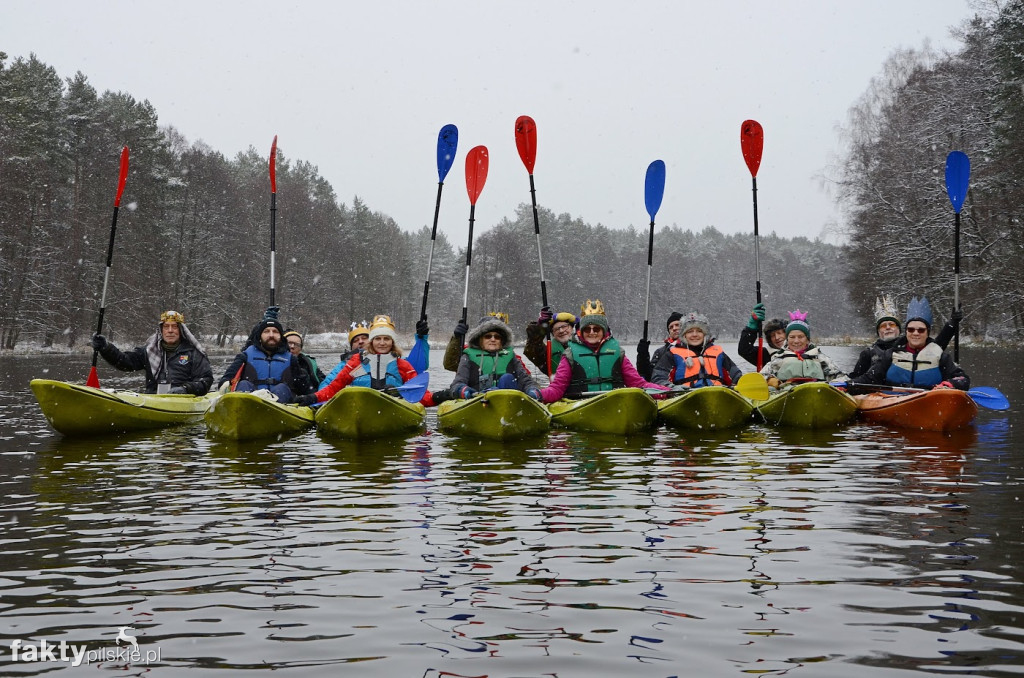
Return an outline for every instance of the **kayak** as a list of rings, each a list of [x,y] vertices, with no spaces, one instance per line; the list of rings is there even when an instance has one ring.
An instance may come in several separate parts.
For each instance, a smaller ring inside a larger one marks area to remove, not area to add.
[[[210,406],[211,396],[143,394],[124,390],[99,389],[87,386],[45,379],[34,379],[29,383],[44,415],[54,429],[67,436],[87,436],[158,428],[199,422]]]
[[[596,395],[576,400],[560,400],[548,405],[552,423],[560,426],[577,430],[611,434],[626,435],[650,429],[654,425],[658,410],[656,402],[641,388],[619,388],[613,390],[600,392]]]
[[[208,430],[213,435],[234,440],[243,440],[284,436],[298,433],[314,425],[312,408],[293,404],[283,405],[248,392],[229,392],[217,398],[206,413],[205,419]]]
[[[978,406],[966,392],[956,389],[938,389],[918,392],[880,392],[854,396],[857,402],[859,415],[863,421],[897,427],[933,431],[951,431],[966,427],[972,423],[978,412]]]
[[[399,397],[394,397],[372,388],[349,386],[342,389],[325,404],[317,409],[315,419],[318,432],[325,435],[357,440],[366,440],[401,435],[418,429],[422,426],[425,415],[425,407],[418,403],[410,403]]]
[[[547,433],[552,416],[541,404],[521,391],[513,389],[497,389],[484,392],[472,398],[464,400],[459,399],[443,402],[438,407],[438,426],[440,430],[453,435],[504,441],[522,439]]]
[[[752,402],[731,388],[723,386],[707,386],[688,390],[677,396],[657,402],[659,419],[667,425],[682,428],[704,430],[712,430],[732,428],[739,426],[751,419],[753,408]]]
[[[805,428],[827,428],[841,425],[849,421],[857,411],[857,400],[825,382],[807,382],[788,387],[777,393],[771,395],[768,400],[757,404],[756,410],[762,419],[771,425]]]

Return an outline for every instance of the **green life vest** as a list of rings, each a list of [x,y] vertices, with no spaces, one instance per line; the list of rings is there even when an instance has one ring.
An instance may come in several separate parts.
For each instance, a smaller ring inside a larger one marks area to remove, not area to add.
[[[571,380],[566,392],[567,397],[579,397],[584,392],[607,391],[626,385],[622,374],[622,362],[624,352],[615,338],[607,338],[596,351],[584,343],[574,338],[570,343],[570,347],[563,352],[563,357],[571,362]]]
[[[462,350],[479,369],[478,385],[469,384],[477,390],[485,390],[496,385],[499,378],[507,372],[515,355],[513,351],[507,348],[503,348],[496,352],[488,352],[478,348],[468,347]]]
[[[781,360],[776,376],[779,380],[784,382],[794,379],[811,379],[824,382],[825,377],[822,365],[819,359],[817,348],[812,345],[804,352],[802,359],[793,352],[787,350],[774,359]]]

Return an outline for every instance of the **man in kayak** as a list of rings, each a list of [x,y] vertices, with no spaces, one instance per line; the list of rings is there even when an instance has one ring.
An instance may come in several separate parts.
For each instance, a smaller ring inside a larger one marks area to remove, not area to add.
[[[517,389],[540,401],[540,392],[519,356],[512,349],[512,332],[508,325],[499,317],[493,314],[482,318],[477,325],[466,334],[467,345],[460,360],[455,379],[447,391],[435,392],[432,398],[437,404],[449,398],[468,399],[480,392],[495,389]]]
[[[309,394],[313,390],[309,378],[296,356],[292,355],[283,338],[284,328],[278,319],[279,308],[275,306],[267,309],[263,319],[254,326],[246,346],[233,360],[218,383],[221,390],[226,390],[226,385],[234,382],[234,392],[251,392],[265,390],[276,396],[277,402],[284,404],[292,403],[295,396]]]
[[[668,350],[653,367],[653,382],[667,386],[679,385],[690,388],[714,385],[730,386],[738,381],[742,373],[732,360],[714,340],[710,333],[710,326],[707,317],[697,312],[691,312],[682,317],[679,323],[680,339],[672,344]]]
[[[637,372],[646,379],[652,380],[654,368],[663,358],[674,344],[678,341],[680,334],[680,325],[681,313],[673,311],[668,317],[666,324],[667,336],[662,345],[657,348],[653,356],[649,355],[649,340],[641,339],[637,347]]]
[[[581,398],[584,393],[606,391],[621,387],[652,388],[659,390],[668,390],[667,388],[643,379],[629,360],[616,339],[612,335],[603,305],[599,300],[587,301],[579,321],[580,329],[570,341],[563,354],[550,386],[541,390],[541,402],[550,403],[565,398]]]
[[[785,385],[813,381],[822,381],[845,380],[846,376],[827,355],[823,353],[810,341],[811,335],[806,313],[798,309],[790,314],[790,321],[786,328],[786,346],[784,350],[775,354],[772,359],[761,371],[771,388],[778,389]]]
[[[738,353],[745,360],[755,366],[759,365],[763,367],[769,363],[774,356],[782,351],[786,340],[786,322],[778,318],[765,321],[766,311],[763,303],[757,303],[753,308],[745,326],[741,331],[738,344]],[[758,360],[757,329],[761,323],[765,344],[760,349],[760,361]]]
[[[283,337],[287,345],[290,352],[299,359],[300,366],[306,371],[311,384],[317,384],[326,377],[318,366],[315,358],[303,352],[304,344],[303,336],[298,332],[292,329],[287,329],[284,333]]]
[[[206,395],[213,381],[212,370],[204,349],[186,325],[182,314],[176,311],[167,311],[161,314],[159,329],[147,339],[146,343],[128,352],[122,352],[101,334],[93,335],[91,346],[111,365],[122,371],[145,370],[146,382],[145,393]]]
[[[887,294],[880,298],[876,298],[875,308],[876,330],[878,338],[873,344],[862,351],[854,368],[849,374],[850,379],[855,379],[867,373],[872,366],[884,357],[886,353],[894,347],[901,335],[902,328],[897,316],[896,306],[891,297]],[[944,351],[956,330],[956,325],[963,317],[963,311],[955,308],[949,320],[945,324],[935,339],[935,343]]]
[[[870,384],[885,384],[894,386],[924,388],[955,388],[966,391],[970,389],[970,380],[963,370],[940,345],[929,337],[932,320],[930,306],[926,297],[914,297],[908,305],[905,324],[905,336],[898,338],[893,347],[864,374],[854,379],[853,383]]]
[[[546,306],[541,309],[538,320],[529,322],[526,329],[527,339],[523,353],[532,362],[545,374],[549,376],[553,375],[556,371],[564,350],[576,330],[577,317],[569,312],[554,313]],[[549,329],[551,338],[550,369],[548,358],[547,338]]]

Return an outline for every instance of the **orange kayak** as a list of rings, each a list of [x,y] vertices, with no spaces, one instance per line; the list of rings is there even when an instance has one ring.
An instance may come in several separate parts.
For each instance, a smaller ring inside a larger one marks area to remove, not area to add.
[[[953,431],[970,425],[978,413],[978,407],[966,392],[955,389],[938,389],[929,391],[913,392],[882,392],[853,396],[858,402],[858,412],[863,421],[903,428],[936,431]]]

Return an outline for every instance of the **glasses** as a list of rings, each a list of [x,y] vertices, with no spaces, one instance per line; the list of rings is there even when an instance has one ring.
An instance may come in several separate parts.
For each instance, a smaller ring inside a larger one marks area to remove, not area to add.
[[[499,341],[503,340],[503,336],[500,334],[495,332],[491,332],[482,335],[480,339],[489,340],[499,340]]]
[[[905,332],[908,334],[926,333],[928,331],[927,328],[907,327]]]
[[[288,340],[287,345],[292,348],[301,347],[302,345],[300,342],[296,341],[289,341]]]
[[[582,328],[581,332],[588,334],[592,334],[601,333],[604,331],[602,327],[596,325],[593,325]]]

